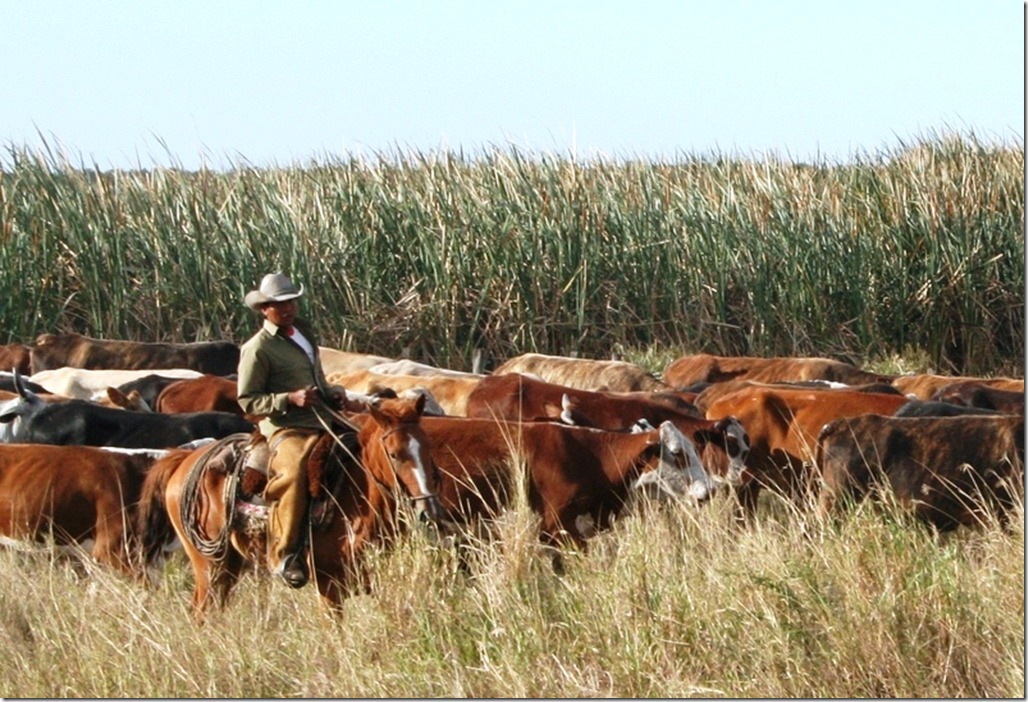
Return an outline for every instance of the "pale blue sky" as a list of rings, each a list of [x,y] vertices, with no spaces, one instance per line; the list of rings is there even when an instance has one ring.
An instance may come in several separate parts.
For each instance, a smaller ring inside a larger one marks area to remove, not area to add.
[[[677,0],[342,0],[244,1],[0,0],[0,161],[12,146],[39,149],[42,137],[77,164],[110,167],[288,165],[358,153],[428,152],[460,148],[470,154],[512,145],[531,152],[671,159],[681,154],[774,155],[799,160],[846,160],[859,153],[875,154],[932,133],[972,131],[985,141],[1024,143],[1024,6],[1008,0]]]

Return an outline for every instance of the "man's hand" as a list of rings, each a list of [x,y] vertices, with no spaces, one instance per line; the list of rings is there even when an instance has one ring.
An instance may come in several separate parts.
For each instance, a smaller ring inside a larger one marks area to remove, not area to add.
[[[308,407],[320,400],[320,393],[314,385],[288,393],[288,400],[290,404],[300,407]]]

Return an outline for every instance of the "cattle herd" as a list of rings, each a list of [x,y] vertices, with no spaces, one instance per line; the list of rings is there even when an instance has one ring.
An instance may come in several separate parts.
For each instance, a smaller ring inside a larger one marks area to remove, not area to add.
[[[310,557],[319,591],[331,605],[365,582],[359,557],[364,544],[387,539],[401,527],[395,517],[403,504],[415,504],[435,528],[454,535],[486,525],[522,491],[539,519],[539,536],[561,568],[560,552],[568,545],[584,547],[591,534],[608,527],[635,494],[652,492],[694,510],[720,491],[734,495],[740,529],[759,518],[758,497],[764,492],[783,496],[800,511],[839,521],[848,506],[865,499],[888,500],[939,531],[979,525],[994,517],[1003,525],[1023,499],[1024,379],[880,374],[827,358],[773,358],[690,355],[675,359],[659,377],[632,363],[526,354],[510,359],[488,374],[467,373],[400,359],[320,348],[327,379],[364,398],[369,410],[340,418],[359,431],[356,447],[328,431],[323,451],[312,453]],[[210,602],[223,602],[246,563],[261,563],[265,506],[260,498],[260,475],[245,468],[248,452],[259,443],[255,417],[244,415],[235,399],[239,347],[231,342],[165,344],[99,340],[75,334],[43,334],[34,343],[0,346],[0,410],[0,535],[6,543],[43,540],[90,551],[92,557],[137,578],[151,574],[169,549],[184,547],[195,573],[194,606],[200,615]]]

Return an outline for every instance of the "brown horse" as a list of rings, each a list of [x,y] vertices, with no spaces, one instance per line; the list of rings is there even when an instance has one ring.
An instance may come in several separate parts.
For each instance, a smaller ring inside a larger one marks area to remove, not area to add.
[[[355,460],[343,438],[327,431],[309,459],[312,499],[308,563],[324,603],[337,611],[344,598],[359,588],[368,589],[362,554],[368,544],[387,540],[399,530],[397,493],[405,493],[413,499],[416,511],[437,522],[443,515],[436,493],[440,480],[428,450],[428,442],[420,423],[425,401],[421,396],[416,400],[376,399],[365,413],[347,414],[347,419],[358,428],[359,460]],[[202,467],[217,462],[217,448],[207,447],[192,451],[174,451],[153,466],[143,486],[139,516],[147,564],[155,564],[164,546],[176,535],[186,551],[194,572],[193,608],[199,621],[213,600],[222,607],[247,564],[266,566],[266,507],[239,501],[240,489],[231,470]],[[234,441],[250,441],[250,435],[236,435]],[[325,467],[321,473],[311,470],[316,463]]]

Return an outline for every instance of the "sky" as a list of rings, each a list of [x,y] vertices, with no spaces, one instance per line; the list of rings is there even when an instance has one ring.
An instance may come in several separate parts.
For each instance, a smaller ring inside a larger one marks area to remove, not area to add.
[[[49,150],[88,168],[213,168],[294,166],[359,156],[460,151],[471,156],[499,148],[576,157],[664,160],[711,154],[838,163],[944,134],[973,134],[983,142],[1023,145],[1025,82],[1025,6],[1006,0],[242,0],[0,0],[0,164],[17,149]]]

